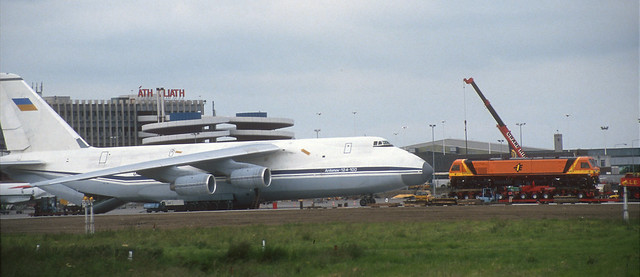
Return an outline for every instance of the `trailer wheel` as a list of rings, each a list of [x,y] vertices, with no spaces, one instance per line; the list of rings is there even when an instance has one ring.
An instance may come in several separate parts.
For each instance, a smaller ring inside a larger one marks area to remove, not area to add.
[[[542,196],[543,199],[549,199],[550,197],[551,196],[547,193],[544,193]]]
[[[520,194],[520,199],[524,199],[523,200],[527,198],[527,195],[525,193],[521,193],[523,194]]]
[[[537,193],[535,193],[531,195],[531,198],[534,199],[538,199],[539,197]]]

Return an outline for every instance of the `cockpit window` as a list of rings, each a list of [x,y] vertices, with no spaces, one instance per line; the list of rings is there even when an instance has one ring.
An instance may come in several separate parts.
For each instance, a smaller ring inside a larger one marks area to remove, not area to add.
[[[373,146],[376,147],[392,147],[393,145],[387,141],[374,141]]]

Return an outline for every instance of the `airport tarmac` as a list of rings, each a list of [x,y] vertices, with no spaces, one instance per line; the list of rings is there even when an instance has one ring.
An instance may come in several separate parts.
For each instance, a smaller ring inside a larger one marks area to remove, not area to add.
[[[322,204],[331,206],[311,209],[299,209],[299,205],[297,201],[288,203],[278,202],[278,209],[264,205],[261,209],[253,210],[151,213],[147,213],[141,209],[123,209],[94,217],[96,231],[131,229],[166,229],[250,225],[267,225],[309,223],[392,223],[461,220],[491,220],[496,219],[507,220],[532,218],[537,219],[614,219],[623,217],[623,205],[619,203],[609,204],[533,204],[423,207],[384,207],[378,208],[351,206],[352,202],[345,209],[344,205],[339,208],[330,201]],[[84,216],[71,216],[10,218],[2,216],[0,223],[0,232],[5,233],[84,233]],[[640,219],[640,203],[631,203],[628,210],[630,219]]]
[[[317,199],[313,200],[305,199],[306,200],[294,201],[278,201],[275,206],[271,203],[261,204],[259,210],[271,210],[275,208],[278,209],[300,209],[300,201],[304,209],[314,208],[315,209],[342,208],[360,208],[359,200],[323,200]],[[105,215],[117,215],[140,214],[148,213],[143,208],[143,204],[139,203],[130,203],[104,214]],[[33,208],[27,208],[21,211],[9,210],[7,214],[0,214],[0,219],[30,218],[34,211]],[[375,203],[402,203],[402,200],[398,199],[382,198],[377,198]]]

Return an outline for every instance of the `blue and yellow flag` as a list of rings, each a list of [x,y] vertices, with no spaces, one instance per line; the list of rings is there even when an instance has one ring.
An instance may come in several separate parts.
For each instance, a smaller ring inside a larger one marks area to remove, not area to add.
[[[29,98],[12,98],[13,101],[21,111],[36,111],[37,109],[35,105],[33,104]]]

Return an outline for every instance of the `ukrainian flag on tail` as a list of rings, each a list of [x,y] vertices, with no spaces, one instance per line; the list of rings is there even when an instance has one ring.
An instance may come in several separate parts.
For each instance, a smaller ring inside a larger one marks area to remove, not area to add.
[[[35,105],[33,104],[29,98],[12,98],[13,101],[21,111],[36,111],[37,109]]]

